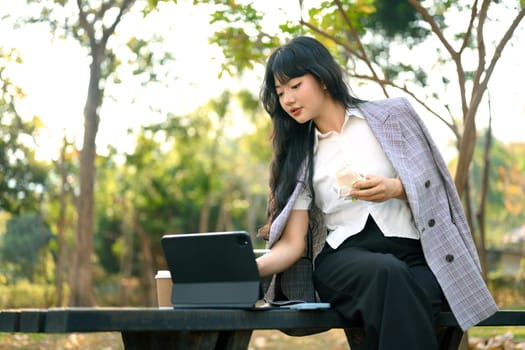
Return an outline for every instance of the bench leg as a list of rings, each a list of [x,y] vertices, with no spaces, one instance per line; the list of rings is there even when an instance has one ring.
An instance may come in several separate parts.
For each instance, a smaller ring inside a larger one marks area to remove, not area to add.
[[[252,332],[251,330],[244,330],[242,331],[229,331],[217,332],[209,331],[205,332],[175,331],[124,331],[121,333],[125,350],[155,350],[159,349],[174,350],[247,350]]]
[[[459,327],[440,327],[437,331],[438,340],[439,344],[439,350],[458,350],[463,337],[464,333]]]
[[[439,350],[462,350],[459,347],[464,335],[462,330],[457,327],[439,327],[436,332],[438,339],[439,346]],[[352,350],[359,350],[364,349],[364,332],[362,328],[350,328],[344,330],[349,345]]]
[[[219,337],[214,350],[247,350],[252,334],[252,330],[244,330],[242,331],[224,331],[220,332]]]
[[[344,329],[345,334],[349,345],[351,350],[361,350],[365,348],[365,344],[364,343],[365,339],[364,330],[361,328],[346,328],[348,329]]]

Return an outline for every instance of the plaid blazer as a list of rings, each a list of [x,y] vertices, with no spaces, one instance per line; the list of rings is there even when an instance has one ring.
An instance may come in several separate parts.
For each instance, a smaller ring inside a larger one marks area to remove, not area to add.
[[[385,100],[361,103],[359,107],[383,150],[393,165],[404,187],[416,226],[421,236],[421,242],[424,254],[430,268],[434,273],[459,324],[463,330],[470,328],[497,311],[497,307],[481,275],[481,269],[478,256],[456,187],[438,148],[433,141],[426,127],[409,102],[403,98],[395,98]],[[319,209],[313,205],[310,213],[311,223],[309,231],[306,257],[286,271],[273,277],[266,292],[266,297],[271,300],[281,297],[292,299],[312,300],[316,298],[311,292],[313,286],[312,277],[313,261],[325,243],[326,232]],[[280,238],[306,175],[306,171],[302,169],[298,175],[298,182],[284,209],[272,223],[267,244],[269,248]]]

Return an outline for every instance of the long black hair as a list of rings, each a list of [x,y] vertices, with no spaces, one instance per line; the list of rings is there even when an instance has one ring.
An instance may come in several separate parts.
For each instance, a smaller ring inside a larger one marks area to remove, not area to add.
[[[283,110],[276,91],[276,79],[280,84],[285,84],[290,80],[310,73],[319,83],[324,85],[333,99],[341,103],[347,108],[362,101],[352,96],[344,79],[343,70],[325,46],[315,39],[307,36],[301,36],[293,39],[273,52],[267,62],[264,79],[260,93],[261,102],[272,119],[273,127],[272,135],[273,155],[270,167],[270,192],[266,224],[260,231],[260,236],[267,237],[271,223],[282,210],[298,182],[305,179],[297,179],[297,175],[303,162],[307,167],[309,191],[314,195],[312,182],[313,174],[313,152],[315,128],[312,121],[302,124],[298,123]]]

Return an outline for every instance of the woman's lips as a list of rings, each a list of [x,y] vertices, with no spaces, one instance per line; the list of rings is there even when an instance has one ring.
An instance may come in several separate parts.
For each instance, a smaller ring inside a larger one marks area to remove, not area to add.
[[[295,108],[291,110],[291,114],[294,116],[298,116],[301,113],[302,109],[300,106],[299,108]]]

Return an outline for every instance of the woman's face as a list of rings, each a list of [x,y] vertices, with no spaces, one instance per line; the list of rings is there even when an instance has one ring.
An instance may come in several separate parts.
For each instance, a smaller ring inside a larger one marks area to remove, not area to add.
[[[276,92],[281,106],[287,114],[299,123],[305,123],[318,117],[322,113],[324,105],[328,96],[325,86],[320,84],[312,74],[307,74],[302,76],[296,77],[291,79],[285,83],[279,82],[275,77],[276,85]]]

